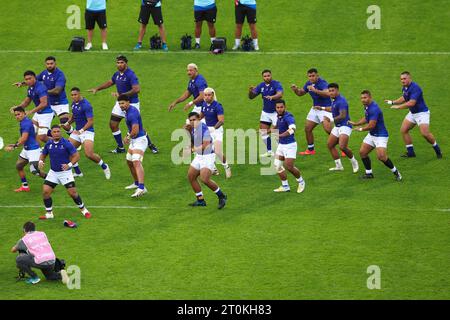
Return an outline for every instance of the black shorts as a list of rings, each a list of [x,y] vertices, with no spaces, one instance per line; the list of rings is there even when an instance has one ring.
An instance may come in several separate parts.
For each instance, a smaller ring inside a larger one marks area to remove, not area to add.
[[[217,11],[217,7],[211,9],[199,11],[194,11],[194,16],[195,22],[206,21],[211,23],[215,23],[216,21]]]
[[[163,20],[161,7],[154,7],[146,6],[142,5],[141,8],[138,20],[139,23],[146,25],[148,24],[150,16],[151,14],[154,24],[159,26],[159,25],[163,24]]]
[[[250,24],[254,24],[257,22],[256,13],[256,9],[253,9],[247,6],[240,4],[239,5],[235,7],[235,14],[236,24],[243,24],[245,20],[245,17],[247,17],[247,22]]]
[[[97,12],[86,10],[85,13],[85,17],[86,29],[91,30],[95,28],[96,21],[100,29],[102,29],[107,28],[106,11],[101,11]]]

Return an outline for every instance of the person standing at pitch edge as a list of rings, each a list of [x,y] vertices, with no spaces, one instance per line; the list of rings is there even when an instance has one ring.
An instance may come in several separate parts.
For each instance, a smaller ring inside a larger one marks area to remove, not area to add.
[[[119,55],[116,59],[116,64],[118,71],[113,74],[112,78],[99,86],[88,91],[96,94],[98,91],[106,89],[116,84],[117,92],[112,92],[112,96],[117,98],[120,95],[124,95],[128,96],[133,107],[140,111],[140,104],[138,95],[140,91],[140,85],[137,77],[133,70],[128,67],[128,59],[123,55]],[[110,127],[114,138],[118,146],[110,152],[115,153],[125,153],[126,151],[123,144],[122,135],[119,126],[120,123],[125,116],[125,112],[120,107],[117,100],[111,112],[110,123]],[[151,141],[149,136],[146,132],[146,136],[148,144],[148,148],[150,148],[153,153],[158,153],[158,149],[156,147]]]
[[[331,111],[335,125],[330,134],[328,140],[328,148],[335,162],[335,167],[328,169],[331,171],[343,171],[344,169],[338,152],[335,147],[339,144],[340,149],[343,151],[350,161],[353,169],[353,173],[357,173],[359,169],[358,163],[354,156],[352,151],[348,146],[349,138],[352,132],[352,126],[349,122],[350,118],[349,113],[349,108],[347,100],[340,93],[338,83],[332,83],[328,85],[329,94],[332,99],[332,103],[331,107],[325,107],[313,106],[317,110]]]
[[[264,81],[260,83],[257,87],[253,86],[250,86],[248,95],[249,99],[253,99],[261,94],[263,102],[263,109],[260,118],[260,134],[262,139],[266,145],[268,151],[260,156],[262,157],[270,157],[274,155],[271,145],[271,138],[268,132],[271,125],[275,126],[277,122],[277,114],[275,106],[276,105],[275,101],[281,99],[283,95],[283,88],[280,82],[272,79],[272,72],[267,69],[261,72]]]
[[[84,50],[90,50],[92,47],[92,40],[96,21],[101,31],[102,45],[102,50],[108,50],[107,39],[107,30],[106,7],[106,0],[87,0],[86,7],[85,16],[85,20],[87,32],[87,43]]]
[[[47,280],[61,280],[64,284],[68,283],[69,278],[65,270],[55,271],[56,256],[45,233],[41,231],[37,231],[34,223],[30,221],[24,224],[23,229],[24,236],[18,241],[16,245],[11,248],[11,253],[19,253],[16,259],[16,264],[21,273],[27,274],[31,277],[25,281],[29,284],[36,284],[40,282],[40,278],[38,276],[31,268],[36,268],[41,270]]]
[[[141,5],[138,21],[140,23],[140,27],[138,39],[136,46],[135,45],[134,50],[140,50],[142,47],[142,42],[145,35],[150,16],[151,15],[154,23],[158,28],[162,43],[162,50],[168,51],[167,41],[166,34],[164,26],[161,5],[161,1],[155,0],[142,0]]]
[[[202,30],[203,21],[206,21],[208,26],[211,43],[216,39],[216,30],[215,25],[217,13],[216,0],[194,0],[194,8],[195,30],[195,49],[200,49],[200,42]]]
[[[256,25],[257,20],[256,13],[256,0],[235,0],[235,20],[236,24],[235,37],[235,44],[231,50],[237,50],[240,45],[243,25],[246,17],[248,22],[255,51],[259,51],[258,36]]]
[[[295,167],[295,162],[297,151],[297,144],[295,138],[295,131],[296,129],[295,120],[292,114],[286,111],[286,107],[284,99],[276,101],[277,123],[274,129],[278,129],[279,144],[275,154],[274,165],[283,185],[273,191],[276,192],[289,192],[290,188],[287,177],[286,169],[294,176],[298,183],[297,193],[302,193],[305,188],[305,182],[301,174],[299,169]],[[283,162],[286,168],[283,167]]]
[[[430,120],[430,112],[424,100],[422,90],[420,86],[412,80],[410,72],[405,71],[400,74],[400,79],[402,86],[403,95],[399,98],[395,100],[385,100],[386,103],[390,105],[392,109],[410,109],[404,120],[401,127],[401,133],[406,146],[407,152],[401,156],[407,158],[416,157],[411,136],[408,132],[418,124],[421,135],[433,146],[433,147],[438,159],[442,158],[442,152],[433,135],[429,130]]]
[[[360,126],[366,124],[366,126],[352,129],[361,132],[366,131],[370,131],[364,139],[360,149],[360,156],[366,170],[364,175],[361,177],[364,179],[370,179],[375,177],[372,172],[371,161],[368,155],[375,147],[376,151],[377,157],[383,164],[389,168],[394,175],[397,181],[402,181],[402,176],[389,158],[387,154],[388,132],[385,126],[383,114],[377,103],[372,98],[370,91],[365,90],[361,92],[360,98],[365,110],[365,117],[356,122],[349,121],[350,124],[354,126]]]

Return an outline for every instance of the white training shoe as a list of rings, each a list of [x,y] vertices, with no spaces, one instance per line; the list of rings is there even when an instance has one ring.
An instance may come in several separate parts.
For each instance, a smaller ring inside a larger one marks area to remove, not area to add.
[[[219,174],[220,176],[220,173],[217,168],[215,168],[212,173],[212,175],[218,176]]]
[[[148,192],[146,188],[142,189],[139,189],[139,188],[130,196],[134,198],[143,196],[145,194]]]
[[[265,153],[260,155],[260,157],[270,157],[274,156],[274,152],[272,151],[268,151]]]
[[[357,161],[353,162],[352,163],[353,173],[357,173],[359,170],[359,166]]]
[[[344,169],[344,167],[342,166],[337,166],[333,168],[328,169],[330,170],[328,171],[343,171]]]
[[[232,175],[230,166],[229,165],[225,165],[227,166],[224,166],[226,176],[227,180],[229,177],[230,179]]]
[[[304,191],[306,184],[304,180],[303,182],[299,183],[297,191],[297,193],[302,193]]]
[[[130,185],[125,187],[126,190],[136,189],[139,187],[134,183]]]
[[[102,43],[102,49],[105,50],[109,50],[107,43]]]
[[[255,47],[254,45],[254,50],[257,51],[259,51],[260,50],[258,45],[256,45]]]
[[[282,192],[290,192],[290,188],[288,188],[290,187],[286,188],[283,186],[279,186],[281,187],[277,187],[279,188],[272,190],[277,193]]]
[[[235,44],[232,48],[233,51],[235,51],[239,49],[239,45],[237,45]]]
[[[82,177],[85,175],[83,173],[77,174],[78,173],[73,173],[73,177]]]
[[[108,181],[111,177],[111,172],[109,167],[106,163],[107,168],[103,170],[105,175],[105,177]]]
[[[87,51],[91,49],[92,47],[92,43],[87,43],[84,49]]]

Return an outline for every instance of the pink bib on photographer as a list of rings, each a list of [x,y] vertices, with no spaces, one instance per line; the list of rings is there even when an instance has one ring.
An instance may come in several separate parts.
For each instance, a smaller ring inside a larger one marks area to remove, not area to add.
[[[26,246],[29,252],[34,256],[34,260],[36,264],[39,264],[51,260],[55,260],[55,255],[45,233],[43,232],[36,231],[31,233],[26,234],[22,239]]]

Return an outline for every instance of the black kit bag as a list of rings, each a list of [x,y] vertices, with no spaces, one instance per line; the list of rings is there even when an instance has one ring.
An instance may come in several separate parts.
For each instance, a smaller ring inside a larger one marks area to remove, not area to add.
[[[186,34],[182,36],[181,41],[181,49],[184,50],[191,50],[192,48],[192,36]]]
[[[244,51],[253,51],[254,49],[253,41],[251,37],[248,34],[241,39],[241,49]]]
[[[154,50],[161,49],[162,47],[162,41],[160,36],[156,34],[150,38],[150,49]]]
[[[82,37],[74,37],[71,42],[69,47],[68,50],[74,52],[82,52],[84,51],[85,43],[85,39]]]
[[[227,49],[226,40],[227,39],[223,37],[219,37],[212,41],[212,43],[210,49],[211,52],[217,54],[224,53]]]

